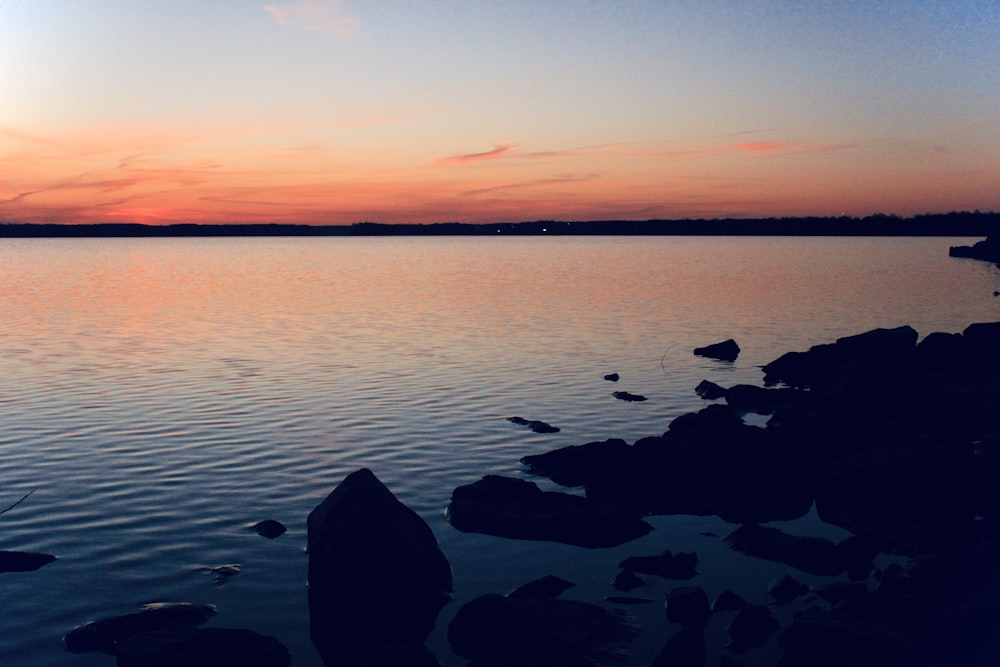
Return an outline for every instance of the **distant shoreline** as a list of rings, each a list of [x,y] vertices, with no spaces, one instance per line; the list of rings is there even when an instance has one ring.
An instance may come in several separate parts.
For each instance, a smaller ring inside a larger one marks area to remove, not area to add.
[[[392,224],[362,222],[349,225],[313,225],[276,223],[147,225],[135,223],[53,224],[39,223],[0,223],[0,238],[163,237],[306,236],[312,237],[415,236],[621,236],[651,235],[656,236],[983,236],[1000,232],[1000,213],[975,211],[920,215],[907,218],[881,214],[863,217],[793,217],[746,219],[721,219],[558,221],[547,220],[512,223],[470,223]]]

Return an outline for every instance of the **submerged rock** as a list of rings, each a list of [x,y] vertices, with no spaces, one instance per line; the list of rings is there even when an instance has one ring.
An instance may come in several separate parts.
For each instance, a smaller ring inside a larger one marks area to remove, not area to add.
[[[6,551],[0,551],[0,573],[11,572],[24,572],[37,570],[46,565],[57,560],[56,556],[44,553],[30,552]]]
[[[452,588],[451,569],[430,528],[417,514],[403,504],[366,468],[349,474],[308,516],[308,522],[310,635],[319,652],[329,664],[357,659],[381,648],[422,644],[433,627],[440,609],[449,601]]]
[[[76,653],[97,651],[114,654],[119,644],[136,634],[155,631],[173,631],[193,628],[206,622],[215,612],[215,605],[186,603],[153,603],[145,606],[143,610],[138,612],[105,618],[89,622],[70,631],[64,638],[64,644],[69,651]]]
[[[556,433],[560,431],[559,428],[552,426],[542,421],[534,420],[529,420],[516,416],[508,418],[508,421],[518,425],[527,426],[535,433]]]
[[[465,532],[475,532],[520,539],[546,540],[587,547],[606,547],[619,545],[647,534],[653,528],[635,512],[618,506],[598,502],[579,496],[556,492],[545,492],[529,481],[493,475],[489,475],[472,484],[454,489],[446,516],[454,527]]]
[[[449,627],[447,635],[453,651],[477,664],[506,664],[539,667],[557,665],[571,665],[583,667],[625,657],[627,644],[638,634],[638,628],[630,618],[622,612],[579,601],[556,599],[516,599],[494,594],[487,594],[474,599],[459,610]]]
[[[731,548],[751,556],[787,564],[809,573],[824,576],[834,576],[843,572],[846,566],[846,560],[843,553],[832,541],[820,538],[790,535],[774,528],[751,524],[746,524],[732,532],[725,540]]]
[[[612,396],[617,399],[628,402],[641,402],[647,400],[646,396],[631,393],[626,391],[617,391],[612,393]]]
[[[570,588],[575,587],[574,583],[553,575],[548,575],[539,579],[527,583],[519,587],[507,594],[507,598],[553,598],[557,597]]]
[[[228,665],[238,665],[242,667],[285,667],[291,664],[291,656],[286,647],[277,639],[244,629],[216,628],[194,628],[177,630],[163,630],[139,633],[131,636],[118,644],[116,667],[222,667]]]

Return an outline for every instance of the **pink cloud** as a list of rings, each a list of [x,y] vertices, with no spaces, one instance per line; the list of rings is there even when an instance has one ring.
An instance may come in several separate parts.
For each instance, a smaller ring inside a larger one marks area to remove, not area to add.
[[[356,17],[346,13],[337,0],[300,0],[293,3],[265,5],[264,9],[270,14],[278,24],[311,32],[318,32],[331,35],[340,40],[348,40],[357,36],[360,29],[360,22]]]
[[[495,145],[492,150],[476,153],[464,154],[445,157],[436,161],[437,164],[462,164],[470,162],[495,159],[501,157],[509,156],[509,152],[516,147],[513,145]]]

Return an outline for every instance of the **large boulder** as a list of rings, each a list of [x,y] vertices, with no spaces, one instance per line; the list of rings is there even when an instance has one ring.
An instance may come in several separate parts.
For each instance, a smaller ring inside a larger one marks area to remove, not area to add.
[[[564,493],[543,491],[530,481],[493,475],[489,475],[474,483],[454,489],[447,513],[448,519],[454,527],[465,532],[475,532],[519,539],[546,540],[587,547],[607,547],[619,545],[645,535],[652,530],[652,526],[641,519],[639,513],[619,506],[595,501],[579,496]]]
[[[194,628],[178,630],[163,630],[136,634],[121,643],[116,653],[116,667],[223,667],[229,665],[238,665],[242,667],[285,667],[291,664],[291,656],[285,646],[275,638],[244,629],[218,628]]]
[[[694,355],[707,357],[730,362],[736,360],[741,350],[735,340],[731,339],[701,347],[698,347],[693,350]]]
[[[623,439],[610,439],[606,440],[566,447],[540,454],[521,457],[521,463],[527,466],[532,474],[548,477],[562,486],[580,486],[586,484],[608,466],[617,465],[626,460],[632,453],[632,449]]]
[[[440,609],[449,601],[452,588],[451,569],[430,528],[414,511],[404,505],[366,468],[349,474],[308,516],[310,637],[326,661],[332,664],[343,658],[349,660],[388,647],[422,644],[433,627]]]
[[[557,599],[514,599],[495,594],[487,594],[470,601],[459,610],[448,629],[448,639],[454,652],[478,664],[548,667],[554,665],[570,665],[585,667],[624,657],[627,644],[638,634],[638,628],[628,616],[620,612],[581,601]]]

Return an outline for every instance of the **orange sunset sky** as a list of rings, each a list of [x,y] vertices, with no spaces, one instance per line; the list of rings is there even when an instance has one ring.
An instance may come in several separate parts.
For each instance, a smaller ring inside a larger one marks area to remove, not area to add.
[[[615,1],[491,2],[308,0],[269,3],[246,0],[186,1],[8,0],[0,2],[0,222],[312,223],[563,220],[822,215],[1000,210],[1000,4],[994,1],[756,2]]]

